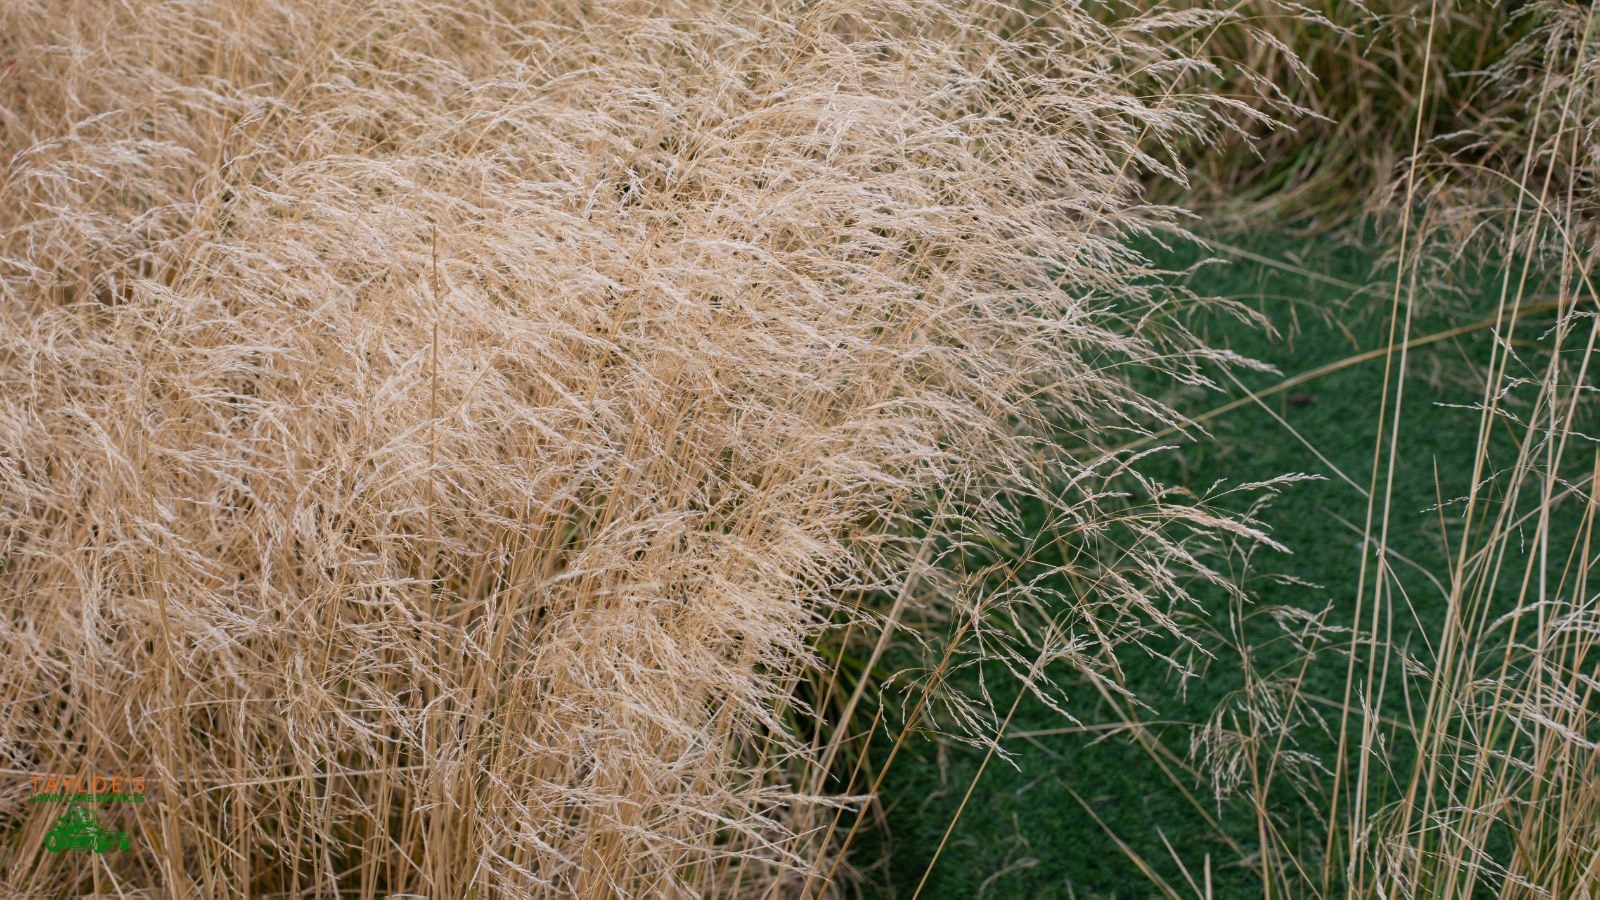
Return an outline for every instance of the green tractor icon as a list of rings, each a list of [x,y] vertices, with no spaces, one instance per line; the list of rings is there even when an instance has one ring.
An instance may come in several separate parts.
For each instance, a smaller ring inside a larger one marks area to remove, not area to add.
[[[126,831],[110,831],[101,827],[93,813],[86,806],[73,805],[58,820],[45,837],[45,849],[53,854],[71,850],[93,851],[101,854],[113,850],[126,850],[129,846],[129,837]]]

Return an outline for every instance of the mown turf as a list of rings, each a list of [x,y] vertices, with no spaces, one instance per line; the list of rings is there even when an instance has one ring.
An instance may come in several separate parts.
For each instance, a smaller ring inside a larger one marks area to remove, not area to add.
[[[1176,757],[1168,774],[1132,741],[1100,731],[1060,733],[1067,722],[1035,701],[1024,701],[1003,743],[1013,760],[991,762],[922,890],[926,897],[1141,897],[1158,895],[1130,852],[1179,890],[1191,895],[1174,855],[1197,881],[1208,866],[1215,897],[1261,896],[1261,880],[1241,859],[1256,847],[1255,822],[1246,796],[1217,802],[1207,784],[1184,770],[1190,724],[1204,717],[1243,683],[1241,657],[1224,649],[1183,686],[1168,665],[1131,650],[1122,656],[1131,683],[1150,708],[1138,713],[1152,732]],[[1221,317],[1196,324],[1212,343],[1273,364],[1283,374],[1240,376],[1252,389],[1386,344],[1392,281],[1377,252],[1351,243],[1268,235],[1224,251],[1187,245],[1148,249],[1165,266],[1182,269],[1209,255],[1233,257],[1226,265],[1203,266],[1185,278],[1195,292],[1238,299],[1268,316],[1280,334],[1274,337]],[[1252,404],[1208,422],[1213,439],[1187,440],[1146,468],[1161,477],[1202,493],[1219,481],[1242,483],[1300,471],[1325,479],[1292,486],[1263,517],[1293,554],[1258,554],[1247,577],[1256,612],[1274,606],[1329,611],[1330,622],[1347,625],[1353,615],[1366,500],[1268,412]],[[1392,550],[1434,574],[1446,570],[1435,482],[1446,499],[1465,493],[1471,470],[1478,414],[1440,403],[1470,404],[1482,389],[1472,374],[1489,357],[1489,332],[1481,329],[1410,353],[1390,535]],[[911,897],[983,757],[981,750],[911,739],[884,784],[888,829],[864,837],[856,860],[887,859],[870,873],[869,894]],[[1353,366],[1265,402],[1347,477],[1364,486],[1369,480],[1384,382],[1382,358]],[[1500,285],[1497,268],[1448,273],[1459,292],[1419,292],[1413,336],[1430,334],[1491,316]],[[1394,619],[1396,641],[1414,645],[1435,629],[1443,610],[1436,591],[1418,571],[1402,566],[1400,581],[1416,605],[1416,620]],[[1306,693],[1336,725],[1334,702],[1343,699],[1345,660],[1324,652],[1306,672]],[[1319,833],[1310,808],[1281,788],[1267,799],[1287,827]],[[1074,685],[1075,713],[1091,728],[1117,718],[1088,686]],[[1231,383],[1227,395],[1189,391],[1172,398],[1181,410],[1195,416],[1244,392]],[[1227,599],[1210,593],[1203,620],[1222,630],[1228,623]],[[1281,640],[1265,648],[1254,663],[1269,666],[1294,660],[1293,649]],[[1277,632],[1268,616],[1248,616],[1248,639],[1261,642]],[[1303,748],[1331,759],[1331,739],[1311,732]],[[1319,866],[1317,841],[1308,838],[1306,866]],[[1408,748],[1396,745],[1390,758],[1402,764]],[[1211,828],[1191,799],[1221,824]],[[1275,267],[1238,252],[1280,260]],[[1274,580],[1285,573],[1310,584]],[[1098,825],[1074,793],[1103,821]],[[1128,845],[1123,853],[1107,832]]]

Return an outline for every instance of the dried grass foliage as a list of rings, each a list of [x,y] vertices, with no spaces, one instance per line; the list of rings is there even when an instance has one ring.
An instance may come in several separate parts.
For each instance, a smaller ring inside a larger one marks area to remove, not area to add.
[[[1,813],[20,831],[3,857],[5,890],[46,894],[145,889],[175,896],[415,892],[430,896],[673,895],[765,888],[831,870],[830,798],[809,775],[826,748],[784,713],[828,623],[883,627],[856,599],[883,594],[1006,638],[973,651],[1098,663],[1079,635],[989,626],[994,609],[1052,622],[1049,601],[1013,584],[999,601],[930,573],[922,541],[1014,529],[996,495],[1045,495],[1087,547],[1119,522],[1129,543],[1111,562],[1086,562],[1072,614],[1110,644],[1162,626],[1203,563],[1188,547],[1222,530],[1253,541],[1259,534],[1152,488],[1134,509],[1107,486],[1124,461],[1102,451],[1170,414],[1125,385],[1118,368],[1134,360],[1194,381],[1211,353],[1184,337],[1181,298],[1137,286],[1144,270],[1117,237],[1169,213],[1139,204],[1142,176],[1179,176],[1171,147],[1214,129],[1223,102],[1197,86],[1208,69],[1162,36],[1208,26],[1216,13],[1128,18],[1109,27],[1070,6],[1037,16],[982,2],[544,4],[506,0],[426,3],[12,0],[0,8],[0,674],[6,713],[0,744],[10,770],[146,773],[159,801],[124,815],[150,853],[77,858],[38,853],[46,823],[10,794]],[[981,725],[983,698],[948,698]]]
[[[1271,609],[1282,631],[1272,642],[1229,639],[1245,662],[1246,684],[1194,730],[1191,748],[1217,795],[1247,797],[1259,837],[1247,851],[1267,893],[1283,896],[1590,898],[1600,883],[1600,712],[1595,528],[1600,516],[1595,363],[1600,337],[1594,270],[1600,98],[1600,18],[1589,5],[1539,1],[1515,10],[1522,32],[1480,75],[1487,104],[1516,113],[1482,118],[1471,129],[1439,134],[1430,109],[1411,108],[1413,144],[1392,190],[1397,270],[1382,302],[1392,330],[1383,355],[1387,374],[1370,474],[1353,603],[1345,609]],[[1437,535],[1448,559],[1427,569],[1393,551],[1389,538],[1413,510],[1398,509],[1394,486],[1401,461],[1424,452],[1401,439],[1399,425],[1419,403],[1458,403],[1478,413],[1477,432],[1465,443],[1473,461],[1468,484],[1435,481]],[[1486,361],[1474,355],[1470,375],[1442,397],[1417,396],[1418,379],[1406,380],[1413,315],[1477,257],[1500,265],[1498,293],[1485,325],[1496,336]],[[1513,13],[1441,2],[1429,3],[1428,42],[1442,52],[1457,8],[1496,17]],[[1316,697],[1306,672],[1329,659],[1345,672],[1342,698]],[[1412,74],[1423,96],[1449,71],[1424,67]],[[1266,647],[1287,642],[1297,650],[1287,662]],[[1335,735],[1337,751],[1306,751]],[[1241,603],[1229,615],[1234,628],[1246,614]]]

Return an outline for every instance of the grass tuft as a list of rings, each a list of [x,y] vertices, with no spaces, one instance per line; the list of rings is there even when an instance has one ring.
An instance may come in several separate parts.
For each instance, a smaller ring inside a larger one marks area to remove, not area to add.
[[[1179,148],[1208,139],[1239,106],[1204,87],[1217,66],[1167,37],[1210,27],[1221,14],[1201,10],[1103,20],[1069,4],[1038,15],[987,2],[768,3],[294,2],[13,0],[0,7],[0,675],[7,715],[0,746],[12,771],[131,772],[147,777],[155,803],[109,813],[147,852],[104,856],[39,853],[47,823],[10,796],[0,882],[11,893],[155,892],[165,896],[362,896],[693,895],[829,887],[865,791],[840,749],[865,727],[819,650],[836,628],[893,639],[909,620],[952,623],[933,656],[1000,660],[1025,673],[1046,659],[1100,674],[1109,647],[1173,627],[1190,579],[1224,581],[1203,562],[1205,544],[1264,535],[1144,480],[1119,444],[1179,419],[1129,385],[1121,369],[1136,362],[1200,384],[1209,363],[1237,364],[1186,333],[1191,298],[1154,287],[1122,238],[1175,216],[1141,201],[1145,177],[1182,178]],[[1065,615],[994,557],[951,575],[941,561],[1020,527],[1002,497],[1043,499],[1075,581]],[[914,703],[938,725],[992,741],[987,698],[941,689],[937,667]]]

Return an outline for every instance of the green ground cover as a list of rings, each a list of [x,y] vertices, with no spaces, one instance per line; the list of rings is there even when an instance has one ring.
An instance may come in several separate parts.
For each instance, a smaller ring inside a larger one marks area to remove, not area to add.
[[[1190,728],[1244,685],[1242,657],[1227,651],[1228,599],[1216,592],[1201,599],[1211,605],[1192,627],[1225,632],[1204,641],[1218,653],[1210,662],[1194,655],[1197,676],[1182,685],[1170,666],[1130,649],[1121,661],[1134,688],[1151,707],[1138,713],[1150,736],[1173,754],[1164,770],[1146,750],[1101,726],[1119,718],[1087,685],[1072,685],[1074,711],[1087,728],[1075,731],[1038,701],[1024,700],[1003,742],[1013,760],[991,762],[926,882],[925,897],[1144,897],[1157,895],[1133,855],[1181,890],[1185,877],[1174,856],[1198,879],[1208,864],[1215,897],[1262,896],[1261,879],[1247,863],[1257,840],[1249,796],[1220,800],[1190,766]],[[1238,484],[1298,471],[1323,477],[1287,489],[1262,517],[1292,553],[1256,555],[1246,576],[1254,601],[1244,616],[1247,643],[1267,643],[1251,660],[1258,671],[1299,659],[1267,613],[1272,606],[1326,612],[1329,624],[1349,624],[1356,591],[1366,499],[1334,470],[1364,486],[1369,479],[1384,382],[1382,358],[1341,371],[1207,422],[1214,440],[1187,440],[1146,469],[1200,493],[1220,481]],[[1354,243],[1273,235],[1208,250],[1192,245],[1147,249],[1161,266],[1183,269],[1209,255],[1232,257],[1226,265],[1201,266],[1185,277],[1196,293],[1237,299],[1267,316],[1280,334],[1273,336],[1221,316],[1192,324],[1212,343],[1274,365],[1282,374],[1240,374],[1242,384],[1254,390],[1386,344],[1393,276],[1376,251]],[[1421,648],[1442,617],[1442,604],[1428,574],[1447,570],[1437,500],[1464,494],[1471,474],[1477,412],[1444,404],[1474,404],[1482,387],[1475,374],[1490,356],[1491,335],[1482,328],[1411,352],[1389,541],[1402,560],[1399,581],[1413,602],[1414,618],[1395,617],[1396,642]],[[907,742],[884,784],[885,825],[859,840],[857,860],[885,860],[868,874],[865,894],[911,897],[984,755],[981,750],[916,738]],[[1457,291],[1419,291],[1413,334],[1426,336],[1491,316],[1501,283],[1497,268],[1449,273]],[[1305,693],[1334,724],[1345,685],[1345,657],[1327,651],[1306,669]],[[1266,798],[1287,828],[1319,833],[1310,808],[1284,788]],[[1195,416],[1245,392],[1231,383],[1227,394],[1187,390],[1170,398],[1181,411]],[[1330,758],[1333,743],[1312,728],[1302,749]],[[1395,745],[1390,759],[1402,764],[1409,748]],[[1120,853],[1108,832],[1127,845]]]

